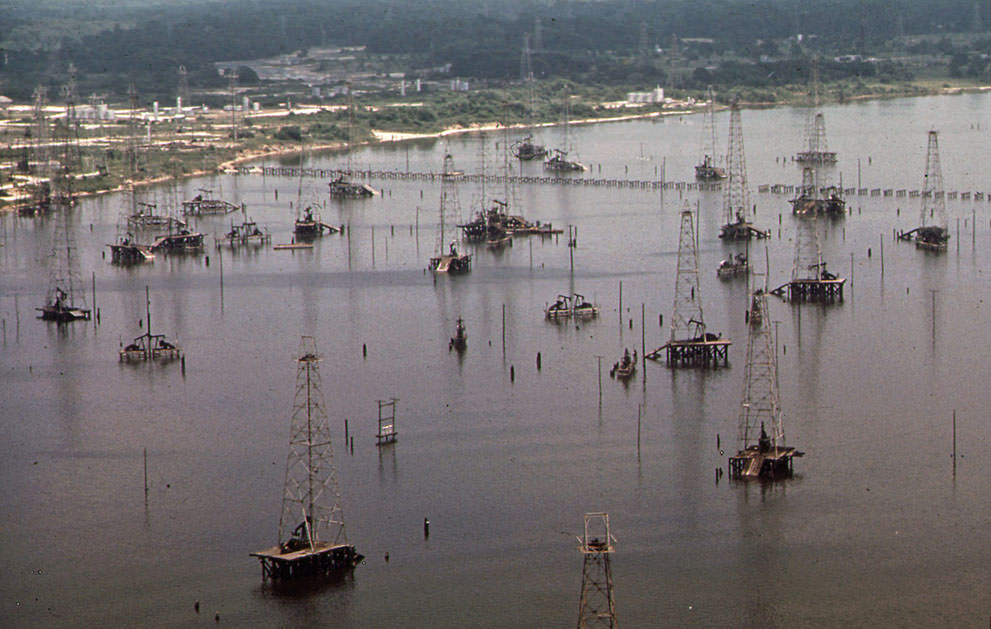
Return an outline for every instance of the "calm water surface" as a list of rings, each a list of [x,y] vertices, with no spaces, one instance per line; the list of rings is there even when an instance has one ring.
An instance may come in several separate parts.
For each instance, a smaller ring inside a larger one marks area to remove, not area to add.
[[[327,222],[351,224],[351,237],[327,236],[310,251],[216,251],[188,258],[159,257],[152,265],[129,269],[112,267],[102,254],[113,239],[121,201],[116,195],[85,200],[70,214],[87,289],[94,275],[101,322],[60,327],[35,320],[33,308],[43,303],[53,220],[0,216],[0,315],[3,319],[0,466],[1,614],[6,626],[193,625],[221,622],[241,626],[570,626],[577,618],[582,562],[576,543],[584,511],[609,511],[617,541],[612,562],[619,620],[627,625],[722,626],[986,626],[991,612],[991,474],[987,334],[991,318],[991,203],[948,200],[952,238],[948,253],[937,257],[891,241],[891,231],[918,225],[917,199],[854,197],[852,216],[818,224],[826,260],[850,280],[845,303],[827,309],[770,302],[779,333],[781,395],[787,441],[807,452],[792,480],[775,485],[714,483],[714,471],[734,446],[745,353],[746,283],[718,281],[714,267],[733,250],[716,238],[722,219],[719,193],[526,186],[516,192],[527,217],[580,229],[572,266],[564,239],[520,239],[502,254],[478,248],[470,276],[433,278],[423,272],[437,239],[437,183],[385,181],[381,198],[344,204],[326,199],[325,181],[312,180],[302,193],[325,201]],[[367,559],[346,582],[288,594],[262,587],[259,566],[247,555],[276,541],[299,336],[317,336],[349,537]],[[927,130],[938,127],[946,189],[990,191],[985,166],[991,159],[991,94],[856,103],[825,109],[830,146],[842,158],[829,177],[862,187],[921,188]],[[625,347],[640,349],[642,303],[648,351],[665,342],[673,295],[679,211],[687,201],[699,211],[701,284],[706,323],[733,339],[728,370],[671,372],[653,362],[626,387],[603,375],[600,405],[596,356],[606,372]],[[699,148],[700,116],[577,127],[570,136],[579,157],[601,177],[689,179]],[[785,196],[755,193],[758,183],[800,183],[797,166],[780,159],[799,150],[806,115],[800,109],[743,112],[748,167],[760,227],[774,229],[768,248],[772,286],[789,279],[796,226]],[[243,202],[278,242],[288,242],[295,180],[228,176],[181,183],[182,199],[204,186]],[[353,158],[363,167],[438,170],[446,149],[468,173],[480,170],[480,137],[468,136],[365,149]],[[141,332],[145,286],[150,286],[153,328],[179,338],[187,354],[185,377],[177,365],[120,365],[118,345]],[[541,311],[559,292],[582,292],[603,306],[602,318],[579,326],[547,324]],[[374,445],[376,399],[399,397],[399,444],[379,451]],[[461,360],[446,347],[458,316],[468,324],[469,346]],[[206,234],[222,233],[229,219],[214,216],[196,223]],[[957,410],[957,476],[952,477],[952,410]],[[466,214],[481,190],[465,184],[459,192]],[[142,449],[148,449],[150,493],[144,504]],[[340,166],[340,155],[310,157],[313,166]],[[345,417],[355,438],[353,455],[343,447]],[[561,131],[545,129],[541,140],[554,146]],[[643,407],[640,450],[636,442],[638,405]],[[490,160],[502,133],[486,137]],[[728,115],[717,117],[723,147]],[[431,519],[430,539],[422,537],[423,517]]]

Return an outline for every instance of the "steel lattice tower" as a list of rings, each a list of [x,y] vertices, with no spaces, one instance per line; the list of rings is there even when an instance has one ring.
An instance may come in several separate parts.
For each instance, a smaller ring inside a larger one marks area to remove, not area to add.
[[[928,134],[928,144],[926,162],[926,168],[924,176],[922,194],[922,203],[920,221],[921,226],[931,225],[946,230],[948,225],[946,212],[945,197],[938,145],[938,131],[932,129]]]
[[[234,143],[236,144],[238,140],[238,123],[236,97],[239,76],[236,69],[232,69],[228,71],[229,86],[231,101],[231,117],[232,135]]]
[[[129,104],[128,133],[126,141],[125,153],[126,159],[125,171],[126,171],[125,177],[130,180],[136,178],[138,170],[138,143],[136,121],[136,112],[138,105],[138,96],[136,88],[133,82],[129,86],[128,90]]]
[[[303,524],[303,532],[311,550],[318,541],[334,544],[348,544],[340,504],[340,496],[333,459],[331,436],[319,372],[319,358],[314,337],[302,336],[297,363],[296,390],[294,400],[281,516],[278,535],[280,544],[287,540],[297,525]]]
[[[178,98],[177,107],[181,108],[181,107],[189,106],[188,98],[189,98],[188,71],[184,65],[180,65],[178,69],[178,74],[179,78],[178,83]],[[180,110],[178,113],[182,113]]]
[[[78,273],[78,264],[75,251],[75,244],[69,224],[69,213],[71,198],[67,193],[53,195],[50,210],[56,213],[51,248],[49,255],[49,283],[45,303],[54,303],[57,295],[61,294],[65,304],[77,307],[85,306],[84,286]]]
[[[770,431],[771,446],[784,447],[784,435],[782,427],[774,347],[771,335],[767,296],[766,275],[755,276],[755,285],[759,281],[762,285],[753,287],[750,297],[749,324],[744,384],[739,421],[738,437],[740,449],[745,450],[756,443],[760,430]]]
[[[34,140],[33,145],[34,153],[32,160],[35,164],[35,176],[47,179],[50,175],[50,156],[49,127],[46,113],[47,99],[47,90],[44,86],[40,85],[35,88],[33,94]]]
[[[747,181],[741,115],[737,102],[732,102],[730,109],[729,134],[727,153],[727,180],[723,183],[724,195],[724,214],[726,223],[732,223],[738,220],[747,221],[750,204],[750,194]]]
[[[706,106],[703,115],[703,124],[702,147],[703,161],[705,161],[705,156],[711,158],[712,166],[716,165],[717,141],[715,123],[715,96],[713,88],[709,85],[706,92]]]
[[[698,274],[698,263],[693,214],[687,207],[681,211],[681,220],[673,313],[670,326],[671,334],[670,341],[700,338],[704,334],[705,330]]]
[[[796,242],[791,281],[819,279],[822,266],[822,258],[817,227],[817,213],[813,212],[810,218],[799,222],[796,233]]]
[[[579,540],[579,549],[583,556],[583,575],[578,624],[579,629],[598,626],[617,627],[610,559],[610,554],[615,551],[612,543],[615,541],[610,532],[609,517],[608,513],[585,513],[584,518],[584,535]]]
[[[444,255],[446,244],[446,231],[457,230],[456,226],[461,221],[457,179],[458,174],[455,170],[453,156],[446,152],[444,158],[441,185],[439,218],[440,218],[438,237],[435,249],[437,256]]]

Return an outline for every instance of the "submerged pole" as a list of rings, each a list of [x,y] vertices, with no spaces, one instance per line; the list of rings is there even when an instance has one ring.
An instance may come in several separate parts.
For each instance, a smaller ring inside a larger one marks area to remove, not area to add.
[[[952,449],[953,473],[954,479],[956,475],[956,411],[957,410],[953,409],[952,420]]]

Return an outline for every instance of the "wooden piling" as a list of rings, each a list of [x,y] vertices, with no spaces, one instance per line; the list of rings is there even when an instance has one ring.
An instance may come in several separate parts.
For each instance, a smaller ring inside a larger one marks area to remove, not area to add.
[[[952,456],[953,468],[952,472],[955,479],[956,475],[956,411],[957,410],[953,409],[952,418]]]

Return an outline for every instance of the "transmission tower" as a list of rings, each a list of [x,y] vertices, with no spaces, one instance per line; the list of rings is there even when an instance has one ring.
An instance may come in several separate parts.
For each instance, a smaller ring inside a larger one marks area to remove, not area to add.
[[[184,106],[189,106],[189,96],[188,71],[184,65],[180,65],[178,69],[178,77],[179,75],[177,94],[178,99],[177,106],[178,113],[182,114],[181,109]]]
[[[617,626],[610,559],[610,555],[614,552],[613,543],[615,539],[611,534],[608,513],[585,513],[584,518],[584,535],[579,540],[579,549],[583,556],[583,573],[578,624],[579,629],[599,626],[612,628]]]
[[[922,204],[920,220],[920,225],[938,227],[945,231],[947,227],[947,218],[943,183],[938,144],[938,131],[932,129],[928,134],[928,142],[926,162],[922,193]]]
[[[723,184],[724,194],[723,202],[724,217],[727,224],[738,222],[747,222],[751,203],[746,170],[741,114],[738,104],[734,101],[730,108],[729,135],[727,153],[727,181]]]
[[[331,434],[325,406],[319,369],[320,360],[313,337],[302,336],[297,360],[297,373],[281,515],[278,536],[281,545],[292,536],[302,541],[312,552],[320,541],[335,545],[347,544],[331,442]]]
[[[705,331],[698,274],[698,263],[693,214],[686,204],[681,214],[681,221],[676,276],[674,304],[670,327],[670,341],[679,341],[697,339],[703,336]]]

